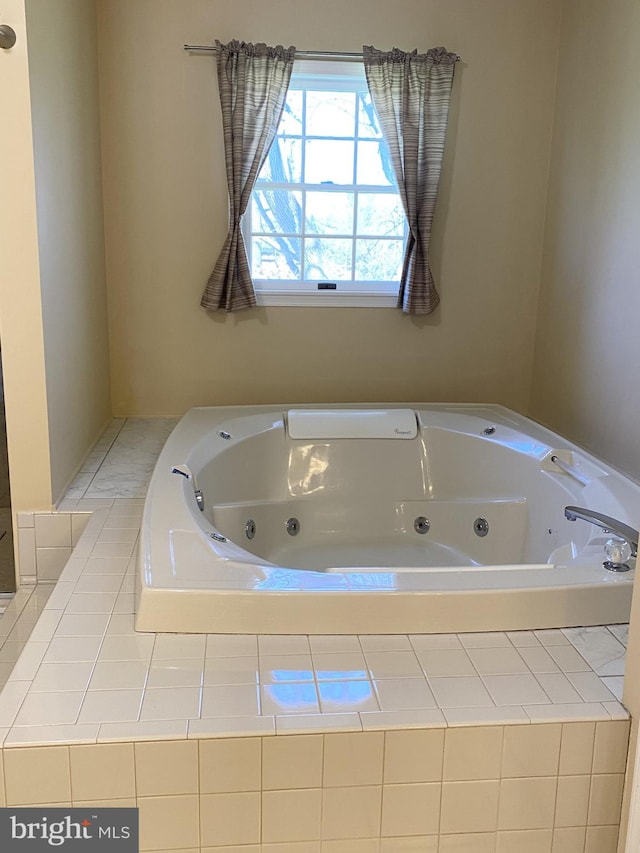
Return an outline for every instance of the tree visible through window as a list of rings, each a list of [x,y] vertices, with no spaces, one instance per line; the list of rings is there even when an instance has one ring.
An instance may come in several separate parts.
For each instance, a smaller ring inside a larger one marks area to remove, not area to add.
[[[318,291],[318,285],[334,285],[338,293],[397,293],[406,236],[406,222],[386,146],[383,140],[361,65],[350,63],[314,63],[313,75],[296,65],[278,132],[256,183],[245,225],[253,278],[257,291]]]

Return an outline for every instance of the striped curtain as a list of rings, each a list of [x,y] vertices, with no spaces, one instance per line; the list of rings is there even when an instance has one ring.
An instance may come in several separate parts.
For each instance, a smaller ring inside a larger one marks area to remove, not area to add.
[[[428,314],[434,311],[440,300],[429,266],[430,235],[439,182],[455,63],[460,58],[441,47],[429,50],[426,54],[406,53],[397,49],[384,53],[370,46],[363,46],[365,72],[370,93],[379,118],[382,132],[390,150],[391,159],[409,229],[400,284],[397,307],[410,314]]]
[[[241,227],[241,218],[245,212],[258,175],[276,134],[286,97],[295,55],[295,48],[269,47],[264,44],[252,44],[236,41],[224,45],[216,41],[217,74],[222,113],[227,181],[229,197],[229,231],[222,250],[202,296],[201,305],[208,310],[233,311],[257,305]]]

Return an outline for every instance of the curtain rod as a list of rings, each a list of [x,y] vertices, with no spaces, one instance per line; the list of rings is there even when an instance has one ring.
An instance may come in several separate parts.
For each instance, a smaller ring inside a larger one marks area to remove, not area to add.
[[[338,58],[349,61],[357,61],[362,60],[363,54],[359,53],[324,51],[296,51],[295,56],[296,59],[316,59],[320,60]],[[184,44],[184,50],[191,52],[216,52],[220,49],[214,45],[194,45]]]

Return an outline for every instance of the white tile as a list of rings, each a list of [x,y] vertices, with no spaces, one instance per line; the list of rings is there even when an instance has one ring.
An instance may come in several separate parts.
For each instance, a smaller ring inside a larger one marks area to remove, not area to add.
[[[521,706],[513,706],[477,708],[450,708],[443,711],[447,723],[449,727],[493,725],[528,724],[532,721]]]
[[[125,559],[100,559],[92,557],[87,560],[84,572],[85,575],[92,574],[106,575],[110,574],[123,576],[127,569],[128,561]]]
[[[476,669],[466,651],[461,648],[448,649],[447,648],[419,650],[415,653],[424,671],[429,677],[434,676],[452,677],[469,675],[473,676],[477,675]]]
[[[308,681],[314,681],[314,672],[310,654],[271,655],[261,654],[259,659],[260,671],[260,682],[270,684],[279,684],[291,682]]]
[[[111,636],[114,635],[124,636],[128,635],[135,636],[136,632],[134,626],[135,621],[133,614],[112,614],[109,618],[106,633]]]
[[[407,728],[441,728],[446,726],[446,720],[442,711],[437,709],[413,709],[411,710],[383,711],[379,712],[364,712],[360,714],[363,730],[368,731]]]
[[[74,593],[71,596],[66,607],[67,614],[83,614],[92,613],[103,614],[105,613],[110,614],[114,609],[117,597],[117,593]]]
[[[20,655],[14,667],[10,677],[10,681],[30,680],[34,678],[48,647],[48,643],[44,642],[29,642]]]
[[[412,677],[423,677],[422,669],[414,651],[365,651],[365,657],[372,679]]]
[[[551,646],[547,647],[548,652],[562,671],[566,673],[584,671],[590,671],[590,666],[570,644],[566,646]]]
[[[184,739],[187,734],[187,720],[163,720],[161,721],[147,721],[139,722],[133,721],[106,723],[100,725],[97,742],[146,741],[177,739]]]
[[[86,694],[78,719],[79,722],[110,722],[133,721],[137,720],[142,699],[142,690],[123,689],[121,690],[89,690]]]
[[[259,672],[257,656],[246,656],[242,657],[223,657],[207,658],[205,662],[204,681],[205,686],[244,684],[257,684]]]
[[[619,624],[615,625],[609,625],[608,630],[626,647],[628,643],[628,636],[629,628],[628,624]]]
[[[101,543],[97,542],[93,547],[90,555],[95,558],[128,558],[132,555],[134,548],[134,543],[125,544],[115,543]]]
[[[313,657],[319,654],[329,653],[352,652],[361,653],[361,648],[359,638],[355,635],[310,635],[308,639]]]
[[[276,734],[275,717],[266,715],[254,716],[247,715],[238,717],[213,717],[188,721],[188,738],[228,737],[230,736],[237,737],[268,736]]]
[[[380,707],[384,711],[407,710],[417,708],[434,708],[438,706],[426,681],[422,679],[403,678],[401,679],[391,679],[375,680],[374,685]]]
[[[117,593],[120,589],[122,582],[122,578],[120,575],[108,574],[87,574],[79,578],[76,584],[75,592],[98,593],[106,592],[107,593]]]
[[[624,676],[611,676],[609,677],[604,677],[601,679],[603,683],[608,689],[618,700],[622,701],[624,681]]]
[[[603,706],[613,720],[625,720],[630,718],[630,715],[626,708],[619,702],[603,702]]]
[[[145,685],[148,673],[148,661],[102,661],[98,660],[93,671],[90,684],[90,690],[142,689]]]
[[[577,691],[585,702],[594,702],[615,701],[615,697],[607,688],[596,674],[592,672],[578,672],[576,673],[567,673],[567,677]]]
[[[256,716],[260,714],[260,710],[258,694],[258,687],[253,685],[234,685],[230,686],[220,686],[204,687],[202,693],[202,706],[200,715],[202,718],[215,717]],[[263,709],[267,715],[273,712]]]
[[[466,676],[464,677],[437,677],[429,679],[429,683],[440,708],[465,707],[480,707],[493,706],[493,702],[482,681],[478,676]]]
[[[542,645],[547,646],[570,645],[569,641],[560,629],[546,629],[542,630],[533,631],[536,638],[540,641]]]
[[[625,646],[617,640],[607,628],[603,626],[567,629],[563,632],[595,672],[601,675],[624,675],[624,670],[626,650]]]
[[[67,513],[57,513],[53,514],[35,513],[34,518],[36,545],[38,548],[45,547],[71,547],[71,516]]]
[[[83,744],[96,742],[99,727],[97,723],[89,723],[85,724],[47,725],[13,727],[8,734],[4,743],[4,747],[16,747],[37,745],[42,746],[58,744]]]
[[[65,615],[60,618],[55,631],[55,637],[71,637],[102,636],[105,632],[110,617],[106,614],[97,614],[85,615],[77,614]]]
[[[318,682],[317,686],[320,708],[323,713],[342,713],[378,710],[378,703],[370,681],[357,679],[353,680]]]
[[[313,654],[313,665],[317,680],[342,680],[362,678],[368,678],[368,672],[364,657],[361,652],[324,652]]]
[[[157,634],[153,653],[154,659],[170,659],[175,658],[180,659],[204,657],[205,653],[206,639],[206,635],[190,634]]]
[[[256,657],[258,653],[257,636],[253,635],[208,635],[206,645],[206,657],[234,657],[247,656]]]
[[[131,636],[118,636],[106,635],[100,648],[99,661],[118,661],[131,660],[150,661],[154,649],[154,637],[149,635]]]
[[[511,675],[489,675],[482,678],[496,705],[520,705],[550,702],[549,698],[532,674],[515,674]]]
[[[606,720],[611,718],[602,703],[584,703],[571,703],[552,705],[533,705],[525,706],[524,709],[532,722],[562,722]]]
[[[366,652],[373,651],[384,651],[411,650],[412,646],[407,635],[360,635],[361,648]]]
[[[19,710],[29,690],[30,682],[27,681],[23,682],[9,682],[4,686],[0,692],[0,727],[4,728],[12,725]]]
[[[72,724],[76,722],[84,694],[81,690],[61,693],[30,693],[25,698],[15,720],[15,726],[32,726],[49,725]]]
[[[203,659],[198,659],[173,659],[167,660],[153,661],[149,669],[147,684],[148,688],[175,687],[200,687],[203,682]]]
[[[261,700],[263,713],[277,715],[318,713],[320,709],[315,683],[292,683],[290,684],[267,685],[261,686]],[[209,690],[216,689],[220,690],[225,688],[204,688]]]
[[[51,692],[82,691],[86,690],[94,666],[93,662],[72,662],[70,663],[43,663],[38,670],[33,680],[30,688],[32,692]]]
[[[463,648],[459,638],[457,634],[418,634],[416,635],[409,635],[410,642],[415,650],[456,649]]]
[[[562,673],[558,672],[556,673],[538,673],[536,677],[545,692],[553,703],[575,703],[581,701],[581,697],[568,680],[567,676]]]
[[[507,636],[512,644],[517,648],[522,648],[539,646],[540,642],[532,631],[522,630],[524,631],[510,631],[506,632]]]
[[[49,663],[56,662],[95,661],[98,655],[102,641],[102,637],[54,637],[49,643],[48,648],[44,657],[44,661]]]
[[[487,648],[512,647],[507,635],[503,632],[483,632],[481,633],[467,633],[459,634],[459,638],[462,644],[466,648]]]
[[[362,731],[361,719],[358,713],[344,712],[346,713],[294,714],[275,717],[276,728],[277,734],[316,734],[330,731],[351,732]]]
[[[146,687],[140,713],[140,721],[167,719],[199,718],[200,714],[201,687],[174,687],[152,688]]]
[[[308,638],[302,635],[260,635],[258,638],[259,655],[307,654],[310,653]]]
[[[545,648],[539,645],[536,647],[523,647],[519,648],[519,654],[533,673],[555,673],[559,672],[559,668]]]
[[[529,673],[529,669],[520,655],[513,647],[505,648],[500,647],[496,648],[469,648],[467,652],[479,674],[483,676],[487,675],[524,674]]]

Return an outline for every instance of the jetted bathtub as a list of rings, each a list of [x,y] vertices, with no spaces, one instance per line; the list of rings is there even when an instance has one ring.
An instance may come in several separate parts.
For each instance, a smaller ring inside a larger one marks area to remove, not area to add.
[[[635,528],[640,517],[640,487],[590,455],[528,419],[496,405],[415,405],[406,406],[228,407],[191,409],[180,421],[161,452],[147,493],[139,548],[136,597],[136,630],[160,632],[317,634],[356,633],[415,633],[508,630],[627,622],[636,560],[626,559],[630,571],[609,571],[602,566],[609,534],[595,524],[565,518],[565,506],[576,506],[605,514]]]

